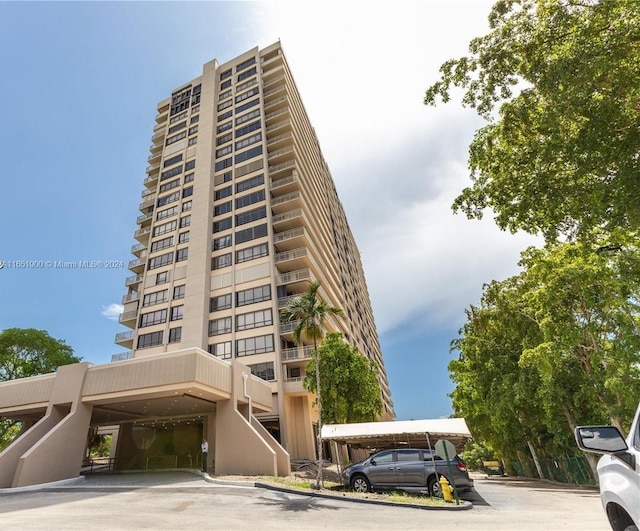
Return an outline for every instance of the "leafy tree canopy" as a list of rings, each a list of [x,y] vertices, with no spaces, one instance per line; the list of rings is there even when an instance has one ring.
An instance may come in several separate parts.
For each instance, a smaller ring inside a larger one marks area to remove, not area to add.
[[[383,410],[383,406],[378,379],[378,369],[374,362],[359,353],[357,348],[346,342],[341,333],[328,333],[318,351],[320,382],[320,393],[322,401],[324,422],[335,423],[367,422],[377,420]],[[308,391],[317,393],[317,386],[315,376],[316,360],[312,359],[307,366],[305,379],[303,385]]]
[[[51,337],[45,330],[11,328],[0,332],[0,381],[10,380],[54,372],[60,366],[80,362],[81,358],[74,356],[72,348],[63,341]]]
[[[456,198],[453,208],[472,218],[481,218],[487,206],[495,212],[497,225],[503,229],[542,233],[549,242],[562,236],[571,238],[585,236],[593,227],[640,229],[640,178],[640,15],[638,0],[501,0],[496,2],[489,16],[490,32],[470,42],[469,56],[447,61],[440,67],[441,78],[426,90],[425,103],[433,106],[439,100],[450,101],[452,87],[464,89],[462,103],[475,109],[490,122],[477,132],[470,147],[469,156],[472,184]]]

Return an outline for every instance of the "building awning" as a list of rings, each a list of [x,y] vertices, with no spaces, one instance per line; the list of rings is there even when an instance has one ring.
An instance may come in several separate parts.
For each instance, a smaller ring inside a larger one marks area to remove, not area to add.
[[[427,433],[432,447],[440,439],[449,440],[460,452],[466,440],[473,438],[463,418],[452,418],[448,419],[432,419],[401,421],[359,423],[345,424],[327,424],[322,426],[321,437],[324,441],[333,441],[348,444],[354,447],[382,449],[396,447],[405,447],[424,448],[428,447]]]

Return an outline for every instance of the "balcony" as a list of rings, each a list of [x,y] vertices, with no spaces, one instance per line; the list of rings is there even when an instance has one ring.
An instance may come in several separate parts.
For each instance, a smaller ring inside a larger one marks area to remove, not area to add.
[[[264,106],[265,112],[271,112],[283,109],[288,107],[288,98],[287,95],[272,99],[264,102]]]
[[[302,269],[286,273],[276,276],[276,283],[279,285],[287,285],[299,282],[313,280],[313,276],[309,268],[304,268],[306,269]]]
[[[138,284],[142,281],[143,275],[139,274],[137,274],[126,278],[125,282],[125,286],[128,287]]]
[[[145,227],[147,228],[142,228],[137,230],[134,234],[134,238],[140,242],[145,243],[143,242],[148,241],[148,237],[151,231],[151,227]]]
[[[282,350],[282,360],[285,362],[289,361],[306,360],[311,359],[314,350],[313,346],[303,346],[305,347],[290,348]]]
[[[122,304],[125,304],[129,302],[133,302],[139,300],[140,295],[136,292],[130,292],[132,293],[125,294],[122,298]]]
[[[125,352],[112,355],[111,360],[111,362],[114,362],[127,360],[132,358],[134,354],[130,351],[127,352]]]
[[[266,103],[268,98],[276,94],[283,93],[283,91],[286,95],[286,86],[284,82],[284,77],[282,77],[278,80],[273,80],[267,84],[267,87],[273,87],[266,90],[263,94]],[[281,81],[278,84],[277,81]]]
[[[142,198],[146,198],[154,194],[155,192],[155,190],[151,190],[151,189],[146,188],[142,191],[141,196]]]
[[[137,310],[133,311],[125,312],[119,316],[119,323],[128,326],[134,327],[137,316]]]
[[[278,179],[271,179],[270,184],[270,191],[277,191],[278,196],[286,193],[290,193],[299,190],[299,179],[297,170],[293,170],[289,175]],[[291,161],[279,166],[295,167],[295,161]],[[270,167],[270,173],[272,176],[281,168]]]
[[[157,183],[159,176],[159,172],[155,172],[154,174],[151,174],[146,177],[144,181],[144,185],[150,188],[155,186]]]
[[[140,257],[141,252],[147,248],[145,244],[139,243],[138,244],[134,244],[131,248],[131,253],[138,257]]]
[[[292,300],[296,298],[301,296],[303,293],[299,293],[301,294],[296,294],[278,298],[277,303],[278,301],[278,309],[282,309],[286,307],[289,303]]]
[[[272,198],[271,205],[273,214],[279,214],[287,211],[294,207],[302,207],[301,194],[298,190],[287,194],[277,196]]]
[[[299,321],[294,321],[280,322],[279,326],[280,334],[292,334],[293,330],[299,325],[301,321],[297,320]]]
[[[130,261],[128,265],[128,269],[135,273],[143,273],[146,262],[146,257],[144,258],[138,258]]]
[[[295,227],[297,228],[274,234],[274,243],[282,252],[289,251],[306,245],[306,232],[304,227]]]
[[[151,165],[150,165],[146,168],[146,172],[149,174],[150,174],[159,170],[160,168],[160,164],[159,162]]]
[[[267,135],[278,132],[291,131],[293,124],[292,119],[286,118],[266,127]]]
[[[115,343],[123,346],[131,348],[132,344],[135,334],[135,330],[128,330],[130,331],[121,332],[115,335]]]
[[[291,159],[296,156],[296,150],[292,144],[278,150],[268,153],[268,159],[271,170],[271,165],[276,165],[287,162]]]
[[[155,204],[155,193],[152,197],[142,202],[139,206],[139,210],[143,212],[149,208],[154,206]]]
[[[156,143],[160,143],[162,139],[166,136],[166,130],[163,126],[157,133],[152,136],[152,142]]]
[[[153,216],[153,212],[148,212],[137,217],[136,222],[141,225],[148,221],[152,220]]]
[[[292,143],[295,140],[291,131],[288,132],[285,132],[279,135],[271,137],[267,139],[267,144],[269,148],[273,148],[282,147]]]
[[[285,81],[285,77],[283,74],[282,76],[276,77],[271,79],[263,84],[263,89],[266,90],[270,87],[271,87],[277,84],[283,84]]]
[[[265,115],[265,122],[268,123],[273,123],[276,119],[280,120],[284,117],[289,117],[289,108],[286,108],[278,110],[272,112]]]
[[[276,230],[281,231],[295,228],[304,224],[304,217],[302,209],[295,209],[290,211],[279,214],[272,217],[272,223],[275,229]]]
[[[303,383],[304,377],[293,377],[284,379],[284,384],[283,389],[285,394],[294,394],[298,395],[309,394],[303,387]]]
[[[148,158],[148,162],[152,165],[156,163],[154,162],[159,162],[162,152],[162,150],[153,150],[154,147],[156,147],[156,146],[152,146],[152,153],[151,153]]]
[[[311,264],[311,257],[306,246],[289,251],[277,253],[275,256],[275,262],[280,270],[299,270],[304,268],[308,268]]]

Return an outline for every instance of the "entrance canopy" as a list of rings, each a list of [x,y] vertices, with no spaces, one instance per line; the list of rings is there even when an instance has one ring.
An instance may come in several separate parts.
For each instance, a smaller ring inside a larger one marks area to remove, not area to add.
[[[464,418],[453,418],[451,419],[434,419],[344,424],[329,424],[322,426],[321,437],[324,441],[333,441],[361,448],[381,449],[399,447],[428,448],[427,433],[432,447],[439,439],[446,439],[453,443],[459,453],[466,441],[472,437]]]

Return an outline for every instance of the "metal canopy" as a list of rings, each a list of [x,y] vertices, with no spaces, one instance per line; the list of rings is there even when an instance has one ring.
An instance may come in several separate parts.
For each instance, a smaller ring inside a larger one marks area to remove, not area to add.
[[[354,447],[382,449],[386,448],[399,447],[428,448],[427,435],[429,435],[432,446],[437,440],[446,439],[455,445],[458,452],[462,449],[466,441],[472,437],[464,418],[454,418],[450,419],[431,419],[404,421],[378,422],[345,424],[329,424],[322,426],[321,437],[324,441],[333,441],[350,445]]]

